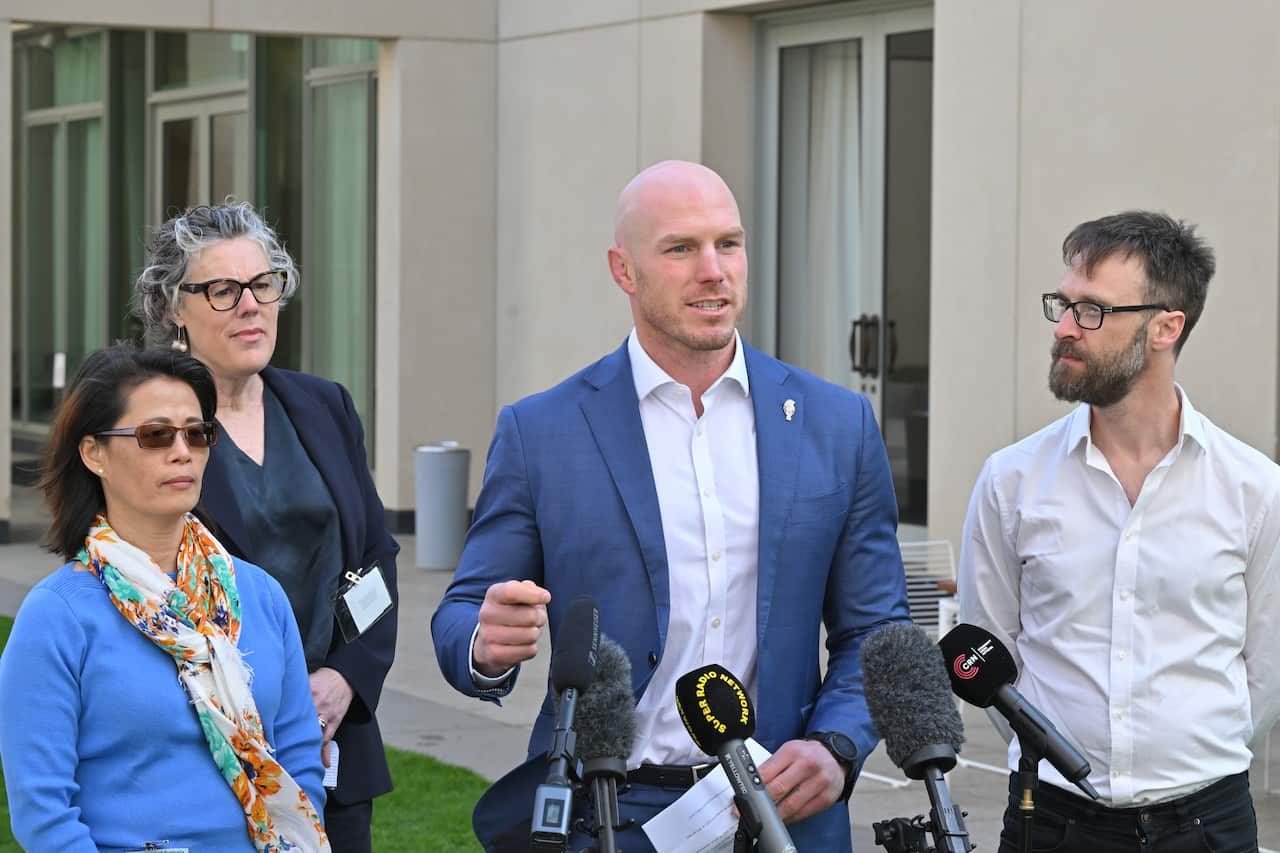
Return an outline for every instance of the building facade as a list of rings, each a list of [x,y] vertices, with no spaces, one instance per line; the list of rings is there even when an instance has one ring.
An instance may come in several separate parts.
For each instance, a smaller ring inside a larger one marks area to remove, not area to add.
[[[302,290],[284,312],[276,361],[346,383],[363,415],[377,487],[401,530],[413,510],[413,447],[449,438],[472,448],[471,498],[475,496],[497,407],[550,385],[621,343],[631,321],[605,263],[616,193],[639,168],[668,157],[703,161],[724,174],[743,205],[751,264],[751,301],[742,331],[757,346],[871,397],[881,421],[903,519],[917,535],[957,540],[972,483],[986,455],[1062,414],[1045,388],[1050,334],[1037,298],[1058,281],[1060,240],[1076,222],[1128,207],[1155,207],[1199,223],[1221,261],[1205,314],[1178,370],[1199,409],[1270,456],[1276,453],[1280,247],[1280,110],[1276,110],[1280,8],[1264,0],[1214,6],[1193,0],[919,2],[751,3],[705,0],[370,0],[357,6],[316,2],[3,0],[0,141],[14,167],[0,176],[0,208],[14,212],[10,229],[0,229],[0,303],[11,306],[12,322],[0,325],[0,388],[12,402],[0,415],[0,527],[10,513],[12,463],[30,458],[67,379],[87,350],[134,333],[126,308],[148,229],[177,207],[235,196],[262,206],[300,262]]]

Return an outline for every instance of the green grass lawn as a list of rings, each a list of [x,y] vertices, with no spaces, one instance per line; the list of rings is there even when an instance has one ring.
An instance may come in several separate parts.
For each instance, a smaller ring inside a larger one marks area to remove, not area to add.
[[[481,849],[471,830],[470,811],[488,783],[478,775],[411,752],[388,748],[387,755],[395,788],[394,792],[375,800],[373,827],[373,847],[375,851],[421,851],[425,853],[451,853],[455,851],[477,851]],[[2,776],[0,777],[0,853],[18,853],[20,849],[10,833],[8,805]],[[0,616],[0,650],[4,645],[12,625],[11,618]]]

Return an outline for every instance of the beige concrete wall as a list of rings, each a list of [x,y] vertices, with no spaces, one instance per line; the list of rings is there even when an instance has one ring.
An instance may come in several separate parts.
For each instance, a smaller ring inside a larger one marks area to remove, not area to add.
[[[1178,376],[1198,407],[1224,428],[1271,455],[1276,449],[1278,219],[1280,215],[1280,122],[1274,93],[1280,88],[1280,60],[1274,46],[1280,31],[1280,7],[1270,3],[1205,4],[1194,0],[1080,0],[1074,3],[1002,0],[977,5],[942,3],[937,10],[932,389],[930,533],[957,539],[973,479],[987,452],[1030,433],[1068,410],[1045,389],[1052,329],[1039,312],[1038,295],[1061,279],[1061,239],[1079,221],[1133,207],[1155,208],[1195,222],[1218,253],[1219,265],[1205,312],[1178,366]]]
[[[931,304],[928,519],[930,536],[958,541],[970,490],[986,455],[1014,439],[1016,390],[1014,381],[1017,277],[1020,27],[1019,0],[989,0],[983,4],[941,3],[935,9],[934,113]]]
[[[0,231],[0,306],[4,306],[3,319],[0,323],[0,402],[0,471],[0,543],[6,538],[4,534],[12,517],[11,446],[11,434],[12,364],[12,274],[13,264],[11,227],[2,227]],[[9,20],[0,19],[0,164],[12,164],[13,116],[12,96],[13,54]],[[12,211],[12,169],[0,167],[0,211]],[[10,218],[6,215],[2,220],[7,223]]]
[[[397,38],[493,41],[496,32],[497,0],[363,0],[356,4],[342,0],[307,0],[305,6],[296,3],[253,0],[59,0],[1,0],[0,14],[12,20],[147,29],[198,29],[298,35],[338,35],[377,38]]]
[[[668,157],[701,160],[723,172],[745,206],[751,198],[751,28],[746,18],[698,13],[652,19],[640,16],[637,3],[611,2],[598,4],[545,3],[536,16],[518,2],[500,4],[499,32],[509,34],[499,42],[498,151],[498,352],[497,403],[501,405],[550,386],[618,346],[632,325],[627,302],[610,277],[606,260],[617,193],[638,170]]]
[[[382,500],[389,509],[413,509],[413,448],[420,444],[453,439],[472,449],[472,500],[478,487],[495,413],[495,276],[496,46],[492,43],[399,40],[382,44],[379,66],[378,108],[376,382],[375,476]]]

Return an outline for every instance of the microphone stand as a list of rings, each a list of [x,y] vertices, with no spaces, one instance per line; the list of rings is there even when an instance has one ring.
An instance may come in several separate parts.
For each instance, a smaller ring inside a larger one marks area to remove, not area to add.
[[[924,782],[931,804],[929,827],[934,837],[936,849],[940,853],[968,853],[972,846],[963,820],[964,814],[951,798],[945,781],[944,770],[954,767],[956,760],[955,750],[947,744],[934,744],[919,748],[901,763],[908,778],[918,778]]]
[[[1021,815],[1021,836],[1020,853],[1031,853],[1035,808],[1033,793],[1038,786],[1038,764],[1042,757],[1035,752],[1033,746],[1029,750],[1027,745],[1020,743],[1023,748],[1019,763],[1019,783],[1022,789],[1022,798],[1019,805],[1019,811]]]
[[[590,785],[595,814],[595,829],[590,833],[598,837],[598,844],[592,848],[597,853],[620,853],[616,843],[615,833],[635,822],[631,819],[620,821],[617,793],[617,784],[626,780],[626,765],[624,760],[605,756],[591,759],[584,763],[582,777],[584,784]]]

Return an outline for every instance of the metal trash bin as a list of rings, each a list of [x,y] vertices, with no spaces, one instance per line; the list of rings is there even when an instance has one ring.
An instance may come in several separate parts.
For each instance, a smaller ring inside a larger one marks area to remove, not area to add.
[[[469,476],[470,451],[454,441],[443,441],[438,444],[420,445],[415,450],[415,552],[417,568],[454,571],[460,557],[467,527],[467,492]]]

